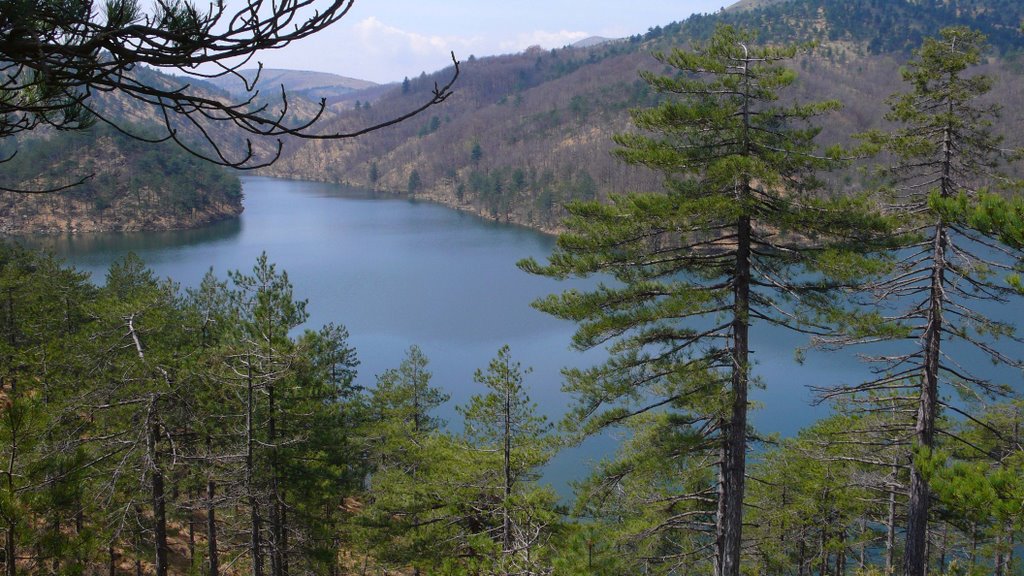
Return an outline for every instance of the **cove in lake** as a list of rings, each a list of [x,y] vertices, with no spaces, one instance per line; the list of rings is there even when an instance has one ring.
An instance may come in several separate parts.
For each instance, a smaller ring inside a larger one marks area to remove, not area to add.
[[[296,298],[308,299],[311,330],[329,322],[346,325],[361,362],[357,383],[370,388],[381,371],[399,365],[408,346],[418,344],[430,360],[434,383],[453,397],[440,415],[454,421],[454,407],[482,389],[472,381],[475,369],[486,367],[501,345],[509,343],[514,359],[534,369],[525,379],[532,398],[549,418],[558,419],[572,399],[560,391],[562,367],[591,365],[602,360],[602,350],[583,354],[569,349],[575,326],[531,309],[532,300],[580,284],[535,277],[516,269],[516,261],[530,256],[543,261],[553,248],[553,238],[519,227],[499,224],[430,203],[375,197],[367,192],[327,184],[249,177],[243,178],[246,210],[240,218],[194,231],[90,234],[31,240],[34,245],[47,246],[102,284],[109,263],[133,250],[160,276],[171,277],[185,286],[196,286],[209,268],[225,279],[229,270],[249,271],[262,251],[289,276]],[[812,407],[808,386],[860,382],[867,370],[851,353],[811,353],[802,366],[794,361],[794,348],[806,344],[806,337],[761,324],[752,333],[756,378],[766,386],[753,395],[762,406],[751,417],[760,432],[790,435],[827,413],[827,407]],[[545,478],[564,493],[568,480],[584,477],[589,461],[609,453],[616,439],[606,436],[561,454],[545,472]]]

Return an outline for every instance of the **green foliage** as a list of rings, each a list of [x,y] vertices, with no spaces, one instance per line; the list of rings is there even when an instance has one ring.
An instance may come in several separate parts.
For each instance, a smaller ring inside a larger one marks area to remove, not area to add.
[[[545,554],[553,525],[559,521],[554,509],[556,498],[551,488],[540,488],[535,483],[538,469],[550,460],[554,446],[547,419],[536,414],[537,407],[530,400],[523,386],[523,379],[529,372],[512,360],[509,346],[504,345],[489,363],[487,371],[477,370],[474,376],[475,382],[486,387],[486,393],[472,396],[467,404],[457,408],[464,421],[464,454],[475,466],[473,483],[480,489],[475,502],[462,503],[484,512],[482,533],[490,535],[498,547],[492,555],[490,573],[534,573],[541,570],[546,561]]]
[[[418,171],[414,169],[410,173],[408,182],[407,187],[407,192],[411,195],[415,194],[419,190],[422,185],[422,181]]]
[[[888,228],[889,222],[869,212],[867,202],[828,199],[817,173],[840,164],[834,157],[816,152],[814,118],[839,108],[836,102],[780,104],[780,92],[793,84],[796,75],[782,63],[797,54],[797,48],[754,47],[750,34],[723,27],[694,51],[675,50],[655,56],[671,72],[667,75],[643,74],[647,84],[669,97],[656,106],[632,112],[638,132],[616,136],[617,155],[626,162],[656,169],[664,175],[665,192],[612,195],[609,203],[571,202],[566,227],[546,265],[529,260],[520,264],[526,271],[558,278],[597,276],[610,279],[589,292],[569,291],[537,301],[537,309],[579,323],[573,346],[584,349],[607,346],[610,360],[587,370],[566,370],[566,389],[577,397],[566,426],[584,434],[623,424],[662,452],[646,453],[636,446],[600,472],[600,478],[616,477],[619,484],[645,468],[620,460],[635,452],[646,458],[672,458],[672,466],[710,466],[717,459],[723,481],[695,471],[681,482],[679,467],[640,474],[636,500],[676,502],[685,509],[647,510],[634,503],[626,533],[638,554],[670,573],[677,560],[708,549],[727,532],[735,547],[729,554],[733,567],[738,560],[739,511],[742,495],[748,385],[752,376],[748,326],[761,321],[802,329],[826,318],[833,307],[828,294],[841,285],[819,273],[858,262],[856,254]],[[874,269],[842,267],[843,281],[873,273]],[[658,443],[640,432],[636,420],[663,432]],[[685,529],[716,524],[717,536]],[[732,454],[729,464],[718,458],[723,453]]]
[[[360,515],[361,541],[385,564],[443,574],[504,574],[507,570],[532,571],[551,562],[552,544],[547,543],[560,521],[555,511],[555,497],[552,490],[535,486],[537,469],[553,454],[547,421],[537,415],[522,386],[524,372],[510,359],[508,347],[503,347],[486,372],[478,371],[474,379],[489,390],[472,398],[467,406],[458,408],[465,419],[463,436],[448,435],[430,413],[448,397],[429,385],[430,376],[424,354],[414,345],[401,365],[380,375],[371,402],[373,415],[368,432],[374,464],[367,504]]]
[[[445,507],[453,493],[444,489],[448,482],[447,466],[453,464],[451,440],[439,430],[442,422],[430,413],[448,400],[448,396],[430,384],[431,374],[427,369],[429,361],[418,347],[412,345],[398,368],[390,369],[379,375],[369,403],[370,416],[366,433],[372,465],[368,500],[360,515],[360,540],[366,548],[373,551],[378,561],[393,565],[436,566],[445,561],[454,550],[450,547],[437,548],[435,544],[448,538]]]
[[[369,464],[359,457],[360,443],[356,441],[367,417],[366,401],[353,383],[358,362],[343,327],[331,325],[293,337],[290,331],[305,320],[304,302],[295,300],[287,277],[262,255],[250,275],[232,272],[230,285],[210,274],[183,298],[174,283],[158,278],[132,254],[110,266],[103,288],[89,285],[82,274],[62,267],[54,258],[3,245],[0,249],[0,291],[7,300],[1,308],[0,433],[4,461],[16,474],[0,484],[0,531],[15,537],[3,545],[31,565],[70,574],[97,571],[111,549],[124,559],[152,562],[163,538],[187,525],[199,532],[197,513],[215,513],[222,556],[246,543],[240,537],[253,516],[263,519],[266,542],[276,546],[261,549],[261,556],[278,549],[297,573],[327,573],[336,568],[338,547],[348,535],[344,502],[362,484]],[[249,474],[237,455],[245,451],[247,436],[255,439]],[[210,553],[197,551],[188,561],[197,569]],[[273,514],[273,500],[287,503],[287,516]],[[274,537],[275,522],[280,523],[288,540]],[[256,394],[246,402],[246,383]],[[254,500],[237,497],[248,492],[258,495]],[[233,561],[251,563],[251,553]]]
[[[735,10],[706,15],[695,15],[682,22],[671,24],[646,35],[645,39],[666,42],[680,42],[691,39],[706,39],[712,35],[716,26],[724,24],[757,30],[761,42],[826,41],[850,41],[864,43],[871,53],[910,52],[920,46],[923,39],[946,27],[965,26],[977,29],[989,36],[994,46],[1001,51],[1008,52],[1019,50],[1020,44],[1019,30],[1020,24],[1019,6],[1011,0],[928,2],[869,0],[788,0],[749,10]]]
[[[759,456],[751,471],[751,477],[757,480],[751,484],[749,522],[755,527],[750,538],[756,544],[750,552],[748,565],[767,574],[784,574],[794,570],[823,574],[836,574],[853,558],[866,555],[885,534],[887,518],[885,487],[866,480],[872,476],[871,461],[884,461],[887,455],[873,448],[870,435],[885,424],[884,417],[866,420],[838,414],[818,422]],[[849,430],[859,430],[861,444],[842,441]]]
[[[64,399],[78,395],[74,372],[56,358],[67,357],[62,351],[76,340],[75,334],[88,322],[84,305],[95,293],[85,282],[85,275],[63,267],[54,257],[4,243],[0,245],[0,414],[0,458],[3,462],[4,473],[0,482],[0,531],[12,537],[4,540],[4,558],[13,554],[27,557],[43,554],[61,559],[56,564],[68,570],[87,556],[95,530],[66,531],[83,505],[90,482],[83,468],[89,453],[69,435],[82,424],[81,415],[62,411]]]
[[[155,144],[134,140],[104,125],[90,130],[54,134],[48,138],[27,139],[19,145],[12,141],[0,143],[0,151],[5,157],[17,149],[17,154],[3,164],[0,187],[25,190],[69,186],[85,176],[91,177],[60,194],[69,199],[87,204],[80,217],[101,221],[130,217],[129,210],[139,221],[168,217],[188,220],[194,214],[208,212],[217,215],[227,207],[240,207],[242,194],[240,181],[235,174],[194,157],[170,143]],[[3,214],[16,209],[23,217],[31,215],[45,198],[11,194],[0,207]],[[126,171],[124,165],[132,166]]]
[[[909,417],[902,425],[920,452],[911,474],[905,572],[920,575],[926,570],[925,552],[928,524],[936,519],[929,509],[928,480],[944,459],[938,448],[937,434],[945,430],[940,417],[947,404],[942,395],[954,390],[964,400],[975,401],[1011,393],[1011,386],[978,373],[978,360],[965,363],[971,347],[993,363],[1021,367],[1024,363],[1002,344],[1018,339],[1016,328],[1007,318],[989,313],[981,301],[1004,303],[1021,292],[1016,274],[1021,257],[1022,222],[1019,193],[1023,184],[1004,174],[1006,164],[1017,156],[993,130],[1000,108],[985,101],[994,81],[986,75],[972,73],[988,48],[983,33],[964,27],[950,27],[925,40],[901,74],[909,90],[892,96],[887,120],[895,124],[894,131],[865,134],[865,140],[885,153],[887,162],[878,171],[884,182],[881,193],[890,214],[902,222],[883,260],[894,265],[854,295],[853,301],[868,311],[850,310],[853,319],[831,345],[887,342],[885,355],[874,358],[879,362],[878,377],[862,384],[835,387],[837,393],[854,394],[883,391],[903,397],[903,410]]]

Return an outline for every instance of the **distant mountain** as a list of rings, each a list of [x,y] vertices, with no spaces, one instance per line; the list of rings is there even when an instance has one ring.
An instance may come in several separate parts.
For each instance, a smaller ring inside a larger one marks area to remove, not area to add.
[[[935,34],[941,28],[953,25],[969,26],[984,32],[997,52],[1003,54],[1019,52],[1024,43],[1020,33],[1024,7],[1019,0],[743,0],[725,11],[711,15],[696,15],[684,21],[663,27],[663,32],[671,37],[698,38],[708,36],[720,22],[757,30],[759,41],[776,42],[806,41],[855,43],[872,54],[906,53],[920,45],[924,37]]]
[[[721,23],[756,28],[761,43],[818,41],[816,52],[793,61],[801,80],[790,96],[799,100],[840,99],[847,109],[827,120],[822,143],[849,141],[849,135],[881,124],[887,96],[903,89],[898,69],[924,37],[952,24],[967,24],[988,33],[994,47],[993,58],[982,70],[999,78],[991,98],[1004,104],[1004,126],[1024,125],[1024,83],[1017,54],[1024,42],[1018,31],[1022,13],[1018,0],[790,0],[783,2],[746,2],[748,8],[694,16],[618,42],[605,42],[590,47],[553,50],[532,49],[520,54],[465,61],[454,95],[447,103],[405,123],[346,142],[308,142],[290,151],[266,173],[285,177],[340,182],[425,198],[488,217],[547,230],[558,229],[564,202],[579,198],[603,198],[614,191],[659,190],[659,175],[620,163],[611,155],[613,134],[632,129],[628,109],[653,105],[658,98],[638,76],[640,70],[664,71],[650,55],[652,51],[663,50],[707,37]],[[451,68],[411,81],[407,89],[393,89],[367,108],[346,112],[323,128],[336,130],[385,119],[423,99],[436,82],[444,82],[451,73]],[[838,185],[855,186],[857,174],[836,175]]]
[[[589,48],[608,42],[616,41],[614,39],[598,36],[591,36],[570,44],[573,48]]]
[[[727,7],[726,6],[726,11],[739,11],[752,10],[767,7],[772,5],[779,4],[789,1],[790,0],[741,0]]]
[[[373,82],[351,78],[334,74],[321,72],[263,68],[262,70],[254,69],[239,70],[239,76],[227,75],[211,80],[212,84],[236,96],[244,94],[247,87],[254,87],[263,95],[278,95],[282,85],[290,97],[297,96],[315,102],[326,97],[329,106],[341,100],[348,101],[353,93],[374,88],[380,85]]]

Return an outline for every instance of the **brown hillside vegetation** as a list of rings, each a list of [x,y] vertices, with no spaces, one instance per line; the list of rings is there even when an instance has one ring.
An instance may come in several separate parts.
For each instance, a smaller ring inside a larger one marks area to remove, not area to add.
[[[267,172],[275,176],[342,183],[428,199],[494,219],[550,231],[556,230],[564,213],[560,206],[573,199],[603,198],[614,192],[659,189],[659,176],[616,160],[611,154],[613,134],[630,130],[629,108],[651,105],[654,97],[639,76],[641,70],[661,71],[650,53],[651,45],[633,39],[586,49],[539,50],[466,62],[455,96],[432,114],[348,143],[311,142],[291,150]],[[819,139],[822,144],[850,144],[852,134],[882,126],[887,96],[903,89],[899,71],[906,53],[871,54],[864,42],[836,41],[824,44],[794,62],[801,79],[788,96],[798,100],[839,99],[845,110],[828,118]],[[416,100],[450,72],[443,71],[408,82],[406,89],[397,88],[366,109],[355,110],[326,127],[330,130],[350,123],[378,121]],[[1024,81],[1014,60],[994,59],[977,72],[992,74],[999,79],[991,97],[1003,105],[1006,125],[1019,125],[1024,119]],[[860,176],[854,170],[833,176],[837,187],[858,186]]]
[[[652,96],[637,74],[649,61],[648,55],[626,50],[622,42],[590,49],[532,50],[522,54],[481,59],[464,63],[459,86],[452,100],[432,114],[346,144],[312,142],[291,152],[269,171],[272,175],[346,183],[394,193],[408,193],[503,221],[520,223],[543,229],[554,229],[562,215],[559,206],[568,200],[592,198],[628,186],[638,189],[657,188],[658,177],[619,163],[611,157],[610,134],[629,128],[628,108],[650,103]],[[347,122],[372,121],[389,115],[419,98],[447,73],[442,71],[436,75],[421,77],[375,102],[370,108],[355,111],[327,130]]]
[[[36,140],[8,163],[0,177],[0,186],[22,190],[38,190],[56,188],[83,181],[65,190],[44,194],[28,194],[0,191],[0,234],[44,234],[113,231],[168,230],[194,228],[237,216],[242,212],[242,193],[237,177],[223,169],[203,162],[167,143],[156,145],[132,140],[106,128]]]

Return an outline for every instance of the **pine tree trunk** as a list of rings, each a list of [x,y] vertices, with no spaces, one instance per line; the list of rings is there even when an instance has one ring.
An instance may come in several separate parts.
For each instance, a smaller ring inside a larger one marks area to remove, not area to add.
[[[59,537],[61,533],[61,526],[60,519],[56,515],[52,521],[51,530],[55,537]],[[60,557],[55,555],[51,563],[51,574],[60,574]]]
[[[280,518],[282,534],[280,539],[281,547],[281,568],[282,576],[289,576],[288,536],[288,528],[286,491],[282,488],[280,496]]]
[[[155,576],[168,576],[168,554],[166,512],[166,502],[164,486],[164,478],[157,459],[156,446],[159,435],[159,425],[153,423],[150,428],[149,443],[149,449],[152,468],[152,497],[155,558]]]
[[[847,534],[845,529],[841,529],[839,534],[840,540],[840,547],[836,554],[835,573],[836,576],[845,576],[846,558],[846,538]]]
[[[739,576],[740,570],[741,539],[745,477],[745,462],[748,392],[749,344],[749,304],[751,280],[750,252],[751,248],[751,222],[749,217],[742,217],[738,224],[732,335],[732,402],[729,420],[725,425],[720,478],[719,512],[717,522],[718,542],[716,576]]]
[[[820,534],[819,543],[819,551],[818,555],[820,560],[819,575],[822,576],[828,576],[830,567],[829,560],[829,554],[826,547],[827,541],[827,531],[823,529]]]
[[[218,576],[219,568],[216,515],[214,502],[216,486],[214,480],[209,479],[207,483],[207,536],[208,558],[208,576]]]
[[[799,546],[798,557],[798,576],[805,576],[807,572],[806,569],[806,544],[805,540],[801,537]]]
[[[996,535],[994,542],[995,553],[994,556],[994,563],[993,576],[1004,576],[1006,571],[1004,563],[1003,545],[1003,537],[1000,535]]]
[[[267,388],[268,394],[268,409],[269,413],[268,426],[268,442],[271,455],[271,492],[270,515],[270,540],[271,572],[272,576],[283,576],[282,545],[282,528],[277,456],[276,435],[275,393],[273,384],[269,384]]]
[[[1005,560],[1005,564],[1007,571],[1012,570],[1014,563],[1014,552],[1016,545],[1014,530],[1008,530],[1008,541],[1006,550],[1004,556]],[[1010,525],[1008,521],[1008,528]]]
[[[250,526],[250,553],[252,561],[252,576],[263,576],[263,566],[261,533],[262,529],[257,496],[255,486],[254,453],[255,441],[254,418],[255,384],[252,372],[251,356],[247,360],[247,402],[246,425],[247,446],[246,451],[246,480],[248,501],[251,519]]]
[[[16,576],[16,561],[17,545],[16,532],[17,528],[16,513],[12,507],[7,522],[7,527],[4,546],[6,566],[6,576]],[[6,487],[9,496],[13,501],[16,495],[14,478],[15,474],[15,464],[19,448],[16,427],[11,425],[12,432],[10,448],[10,455],[5,472],[7,483]],[[10,382],[10,398],[16,398],[16,378],[11,377]],[[9,328],[9,339],[13,342],[13,328]],[[13,312],[9,312],[9,322],[13,317]]]
[[[503,552],[506,558],[512,549],[511,534],[511,521],[508,506],[512,490],[511,455],[511,400],[512,392],[510,384],[506,383],[504,406],[503,466],[504,480],[503,493],[504,501],[502,506],[503,518],[502,538],[503,542]]]
[[[941,574],[946,572],[946,563],[948,548],[948,524],[943,524],[942,537],[940,549],[939,562],[938,568]]]
[[[866,555],[867,543],[864,536],[867,532],[866,519],[862,517],[860,523],[859,539],[862,540],[859,547],[858,564],[858,570],[863,572],[866,566]]]
[[[971,550],[969,554],[969,566],[972,571],[976,567],[977,559],[977,553],[979,542],[978,528],[977,523],[972,523],[971,532]]]
[[[936,224],[933,242],[932,273],[926,328],[924,336],[924,370],[915,429],[915,441],[920,448],[929,449],[934,446],[934,432],[938,401],[938,382],[940,361],[944,279],[947,238],[944,225],[940,222]],[[904,572],[906,576],[925,576],[927,567],[926,552],[929,510],[931,495],[927,483],[915,466],[911,466],[910,491],[904,562]]]
[[[888,498],[888,510],[885,527],[886,529],[885,552],[885,574],[890,575],[894,573],[895,565],[895,552],[896,524],[897,504],[896,499],[895,486],[891,486]],[[898,468],[894,458],[894,463],[892,469],[893,482],[895,483],[898,476]]]
[[[252,572],[253,576],[264,576],[263,564],[261,534],[262,528],[257,502],[254,494],[250,494],[249,501],[251,513],[250,553],[252,557]]]
[[[16,576],[16,535],[15,526],[13,521],[9,521],[6,532],[5,545],[6,576]]]
[[[194,564],[195,556],[195,519],[194,512],[192,507],[197,500],[194,496],[198,496],[198,489],[194,494],[192,488],[188,488],[190,505],[188,512],[188,521],[187,525],[188,539],[188,558],[190,564]]]

